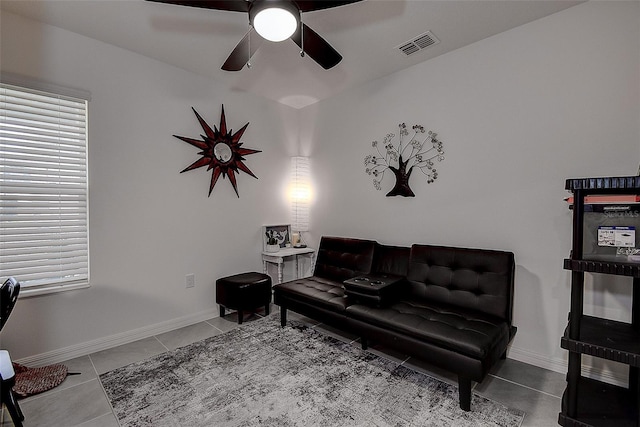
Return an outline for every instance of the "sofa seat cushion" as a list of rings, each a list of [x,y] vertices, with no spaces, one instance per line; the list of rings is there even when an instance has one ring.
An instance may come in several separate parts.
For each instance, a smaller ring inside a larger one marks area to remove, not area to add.
[[[347,308],[347,313],[349,317],[366,322],[437,345],[468,356],[482,360],[487,358],[494,359],[498,357],[504,352],[509,341],[509,327],[505,321],[480,313],[465,311],[458,308],[452,309],[440,304],[435,304],[423,301],[415,301],[403,300],[384,308],[378,308],[361,305],[352,305]]]
[[[274,286],[274,292],[278,295],[297,299],[329,308],[340,311],[345,311],[347,304],[347,298],[341,283],[338,283],[331,280],[315,276],[283,283]]]

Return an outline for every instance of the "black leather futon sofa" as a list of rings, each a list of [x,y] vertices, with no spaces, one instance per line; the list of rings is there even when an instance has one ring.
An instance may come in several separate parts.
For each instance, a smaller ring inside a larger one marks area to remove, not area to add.
[[[516,328],[512,324],[515,261],[513,253],[493,250],[471,249],[415,244],[409,248],[384,245],[368,240],[334,237],[322,237],[313,276],[284,283],[274,286],[274,303],[280,306],[282,327],[286,326],[287,309],[360,336],[363,350],[373,341],[423,360],[458,375],[460,408],[470,410],[472,381],[481,382],[499,358],[505,358],[508,345],[516,333]]]

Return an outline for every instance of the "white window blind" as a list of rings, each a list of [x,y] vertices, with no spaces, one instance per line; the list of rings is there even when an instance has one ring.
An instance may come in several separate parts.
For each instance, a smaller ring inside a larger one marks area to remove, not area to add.
[[[89,280],[87,143],[87,101],[0,83],[0,277],[14,276],[22,284],[21,295],[32,295],[88,286]]]

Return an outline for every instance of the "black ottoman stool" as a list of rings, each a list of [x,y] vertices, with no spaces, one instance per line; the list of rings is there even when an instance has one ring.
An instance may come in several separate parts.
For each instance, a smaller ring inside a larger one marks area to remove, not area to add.
[[[269,315],[272,291],[271,287],[272,283],[270,276],[261,273],[253,272],[249,272],[217,279],[216,284],[216,301],[220,306],[220,317],[224,317],[225,313],[225,308],[237,310],[238,316],[238,324],[241,324],[243,320],[243,311],[254,311],[261,306],[265,306],[265,314]]]

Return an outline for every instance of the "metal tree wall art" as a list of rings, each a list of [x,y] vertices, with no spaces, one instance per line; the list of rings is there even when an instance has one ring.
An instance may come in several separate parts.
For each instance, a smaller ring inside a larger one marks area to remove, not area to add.
[[[202,157],[180,172],[181,173],[208,165],[207,170],[213,169],[209,190],[209,197],[220,175],[228,176],[237,196],[239,197],[237,186],[236,174],[241,170],[257,179],[253,172],[242,162],[245,160],[243,156],[261,152],[260,150],[242,148],[242,143],[239,142],[249,123],[245,124],[240,130],[233,134],[231,129],[227,130],[224,108],[222,105],[222,110],[219,131],[214,125],[214,130],[209,126],[193,107],[192,108],[205,134],[201,136],[202,140],[174,135],[173,136],[202,150],[198,153]]]
[[[395,185],[391,191],[385,195],[388,197],[393,196],[414,197],[415,195],[409,186],[409,180],[414,169],[420,170],[426,177],[427,183],[432,183],[438,178],[438,173],[434,166],[435,161],[439,162],[445,159],[442,141],[438,140],[435,132],[429,131],[425,135],[425,128],[421,125],[412,126],[413,135],[409,138],[410,133],[405,123],[400,123],[399,128],[399,136],[396,143],[392,142],[396,135],[392,133],[386,135],[381,144],[376,140],[371,143],[377,154],[366,156],[364,160],[365,172],[369,175],[373,175],[373,185],[377,190],[381,190],[381,183],[388,169],[395,175]]]

